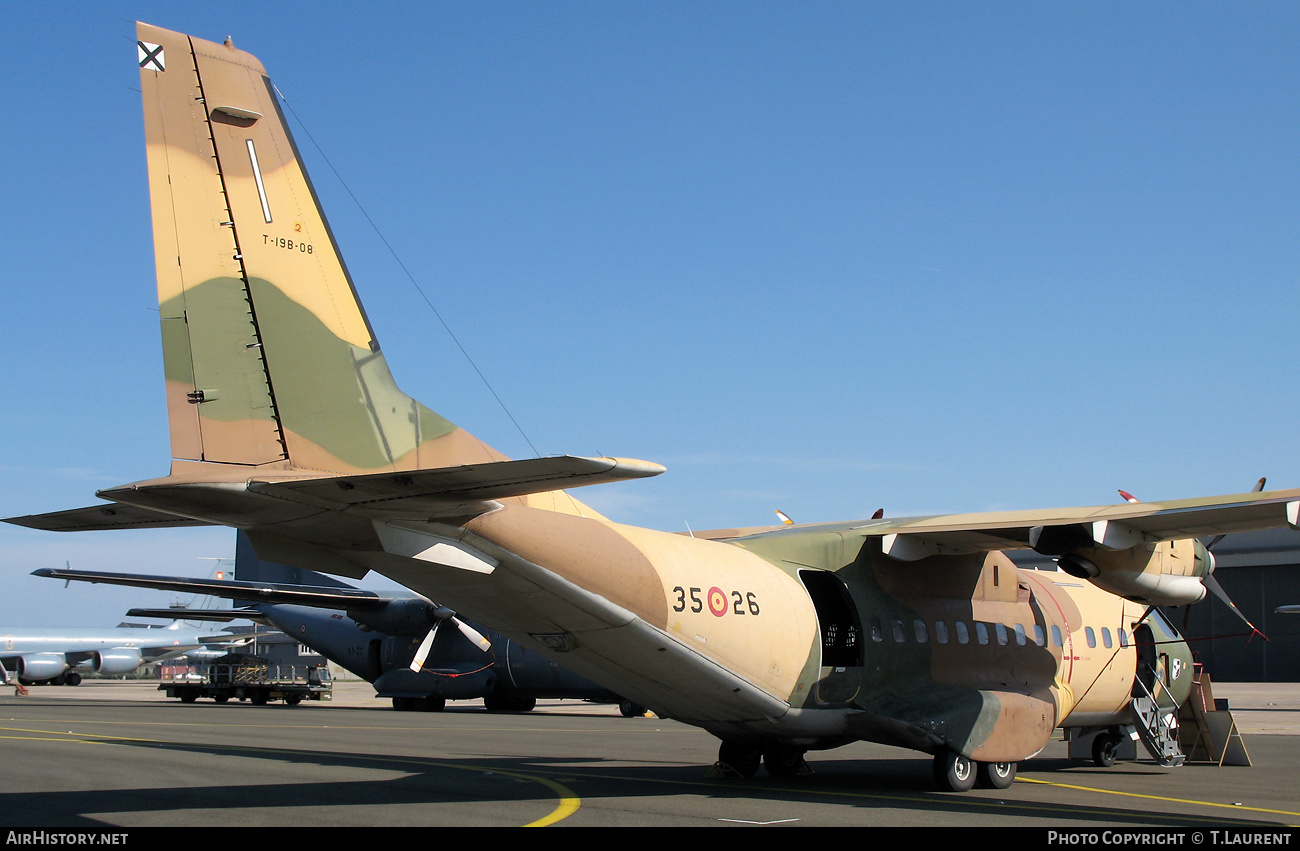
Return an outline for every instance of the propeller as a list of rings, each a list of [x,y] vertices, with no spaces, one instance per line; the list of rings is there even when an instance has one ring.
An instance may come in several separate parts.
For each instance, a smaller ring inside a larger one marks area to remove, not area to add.
[[[438,606],[430,613],[435,621],[433,626],[423,639],[410,665],[410,670],[417,673],[421,671],[435,640],[439,628],[445,620],[452,622],[465,637],[482,651],[486,652],[491,649],[491,644],[486,637],[457,617],[452,610],[444,606]]]
[[[1212,573],[1202,577],[1202,584],[1232,610],[1252,631],[1251,637],[1258,635],[1266,641],[1270,640],[1244,614],[1230,598]],[[1224,538],[1225,534],[1219,534],[1206,541],[1201,542],[1208,552]],[[1266,477],[1261,477],[1249,492],[1256,493],[1263,491],[1266,481]],[[1118,493],[1127,501],[1131,503],[1137,503],[1141,501],[1121,488]],[[1191,614],[1189,606],[1187,615]]]

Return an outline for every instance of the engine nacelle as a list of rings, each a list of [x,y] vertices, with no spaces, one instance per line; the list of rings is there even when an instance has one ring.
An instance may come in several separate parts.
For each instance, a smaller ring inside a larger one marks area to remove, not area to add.
[[[136,648],[114,648],[109,650],[99,651],[93,654],[93,667],[96,672],[110,674],[123,674],[135,671],[143,662],[142,653]]]
[[[17,667],[17,673],[21,679],[29,681],[43,681],[57,678],[67,670],[68,666],[65,655],[57,653],[37,653],[18,656]]]
[[[1074,576],[1085,578],[1104,590],[1137,602],[1161,606],[1181,606],[1199,602],[1207,594],[1202,579],[1213,572],[1215,565],[1213,555],[1199,542],[1192,538],[1137,546],[1122,550],[1108,550],[1101,547],[1093,547],[1064,554],[1057,560],[1060,569]]]
[[[427,632],[437,621],[435,614],[437,607],[426,601],[419,599],[395,600],[379,610],[363,610],[349,611],[348,615],[356,622],[377,631],[393,635],[421,635]]]

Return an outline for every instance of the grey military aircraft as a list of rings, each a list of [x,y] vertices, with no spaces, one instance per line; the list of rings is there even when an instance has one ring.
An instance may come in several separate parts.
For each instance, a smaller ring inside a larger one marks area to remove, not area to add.
[[[156,627],[74,628],[14,628],[0,632],[0,664],[5,670],[0,676],[16,675],[20,683],[35,684],[78,685],[87,671],[105,674],[124,674],[132,672],[144,664],[171,659],[208,648],[233,646],[247,640],[240,637],[197,629],[180,620],[175,620],[168,625]]]
[[[269,624],[374,685],[379,696],[391,699],[395,710],[443,710],[447,700],[481,699],[488,711],[528,711],[541,699],[578,699],[619,704],[624,716],[643,715],[645,708],[628,701],[499,634],[457,618],[452,611],[412,592],[381,594],[353,587],[320,573],[259,560],[246,534],[238,533],[234,579],[161,576],[62,569],[37,569],[34,576],[196,593],[239,601],[240,607],[199,613],[201,617],[227,620],[241,618]],[[169,611],[133,609],[131,615],[156,616]]]

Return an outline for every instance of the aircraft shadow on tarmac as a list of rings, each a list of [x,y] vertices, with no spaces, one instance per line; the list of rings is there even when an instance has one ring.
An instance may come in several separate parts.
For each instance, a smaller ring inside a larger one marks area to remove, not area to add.
[[[1153,812],[1150,801],[1135,801],[1131,807],[1091,806],[1077,799],[1036,802],[1003,790],[989,790],[989,796],[934,792],[928,763],[913,758],[817,761],[816,774],[795,780],[764,777],[741,781],[708,776],[706,766],[637,764],[604,767],[586,760],[532,756],[461,759],[403,755],[352,754],[259,746],[101,739],[97,743],[150,750],[152,762],[159,750],[220,760],[253,761],[242,768],[251,782],[177,784],[107,790],[0,792],[0,812],[24,813],[29,826],[103,827],[105,820],[92,814],[153,813],[165,825],[167,811],[176,811],[178,827],[200,812],[223,812],[232,827],[262,822],[291,826],[292,810],[304,808],[346,808],[366,822],[394,826],[427,820],[429,812],[394,809],[405,807],[496,805],[485,813],[493,822],[543,816],[557,802],[556,792],[540,783],[543,779],[561,783],[584,801],[676,795],[780,803],[784,808],[804,804],[866,810],[967,813],[986,819],[1004,816],[1012,823],[1051,821],[1081,827],[1092,825],[1134,825],[1276,827],[1276,823],[1261,819]],[[1035,761],[1035,773],[1070,775],[1079,782],[1080,762],[1063,759]],[[313,766],[324,780],[258,783],[255,778],[292,773],[292,766]],[[341,771],[400,772],[400,776],[371,779],[328,779]],[[278,762],[275,770],[259,770],[255,763]],[[285,821],[275,820],[275,811],[284,810]],[[256,816],[242,821],[240,810]]]

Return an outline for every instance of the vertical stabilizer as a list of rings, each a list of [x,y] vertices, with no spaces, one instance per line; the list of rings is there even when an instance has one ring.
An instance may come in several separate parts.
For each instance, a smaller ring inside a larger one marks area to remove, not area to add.
[[[234,48],[141,24],[137,25],[172,450],[175,459],[248,466],[268,465],[344,473],[414,469],[499,460],[499,455],[398,390],[369,325],[283,117],[269,79],[257,58]]]
[[[260,560],[246,532],[240,530],[237,534],[234,579],[241,581],[325,587],[330,588],[350,588],[354,587],[332,577],[310,570]]]

